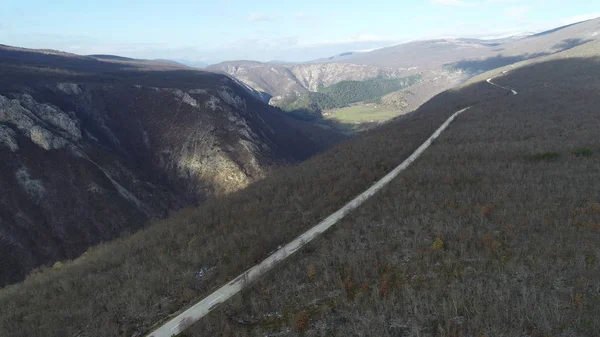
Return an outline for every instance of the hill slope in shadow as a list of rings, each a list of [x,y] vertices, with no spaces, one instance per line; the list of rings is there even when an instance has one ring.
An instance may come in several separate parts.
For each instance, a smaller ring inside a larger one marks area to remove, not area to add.
[[[167,216],[171,210],[200,203],[210,197],[236,191],[267,175],[271,167],[302,161],[339,140],[341,136],[288,117],[256,99],[251,91],[226,76],[192,70],[156,68],[138,60],[128,60],[124,63],[104,62],[99,59],[51,51],[36,51],[2,46],[0,54],[0,182],[3,192],[0,197],[0,285],[20,281],[33,269],[41,265],[77,257],[91,246],[143,228],[150,220]]]

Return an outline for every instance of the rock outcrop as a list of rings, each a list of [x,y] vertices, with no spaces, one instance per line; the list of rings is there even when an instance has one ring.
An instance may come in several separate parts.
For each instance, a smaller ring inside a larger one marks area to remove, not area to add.
[[[434,95],[463,81],[467,78],[467,74],[461,70],[437,69],[422,69],[418,67],[381,67],[359,64],[330,62],[326,63],[280,64],[276,64],[245,61],[232,61],[209,66],[208,70],[225,73],[235,78],[255,91],[257,96],[272,105],[277,106],[284,102],[308,92],[318,92],[320,88],[327,87],[343,81],[360,81],[377,77],[388,78],[401,78],[419,74],[422,79],[422,84],[412,89],[412,95],[418,99],[409,99],[410,103],[399,110],[408,111],[414,109]],[[390,104],[389,108],[395,108],[399,105]],[[406,92],[397,92],[401,96],[405,96]]]
[[[272,165],[301,161],[328,146],[311,132],[327,132],[289,117],[257,99],[253,90],[226,76],[197,71],[163,71],[115,69],[113,65],[77,57],[0,48],[0,216],[0,285],[20,280],[35,267],[78,256],[90,246],[142,228],[152,219],[166,216],[171,210],[200,203],[207,198],[234,192],[263,177]],[[34,58],[37,70],[22,66],[19,62]],[[330,144],[342,138],[331,133]],[[71,72],[56,71],[63,67]]]

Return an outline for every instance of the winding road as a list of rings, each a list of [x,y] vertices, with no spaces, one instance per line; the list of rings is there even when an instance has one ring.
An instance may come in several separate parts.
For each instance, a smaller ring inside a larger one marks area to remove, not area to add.
[[[518,93],[517,91],[511,88],[506,87],[498,85],[492,82],[493,78],[490,78],[486,80],[486,82],[496,87],[512,92],[513,95],[517,95]],[[504,71],[503,74],[506,74],[507,71]]]
[[[376,183],[330,216],[273,253],[261,262],[240,275],[188,309],[168,321],[147,336],[152,337],[171,337],[180,333],[206,315],[220,304],[224,302],[243,289],[256,279],[268,271],[338,222],[342,218],[380,190],[417,159],[450,124],[455,118],[471,107],[467,107],[454,113],[408,158]],[[511,92],[514,96],[518,94],[514,89],[501,86],[492,82],[492,77],[486,83]]]

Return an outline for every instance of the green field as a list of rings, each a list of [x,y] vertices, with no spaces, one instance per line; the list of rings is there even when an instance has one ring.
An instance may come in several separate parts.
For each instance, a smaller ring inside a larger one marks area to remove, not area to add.
[[[333,119],[345,123],[361,123],[385,121],[397,116],[400,112],[370,104],[368,105],[361,105],[353,106],[337,109],[328,110],[323,112],[325,119]]]

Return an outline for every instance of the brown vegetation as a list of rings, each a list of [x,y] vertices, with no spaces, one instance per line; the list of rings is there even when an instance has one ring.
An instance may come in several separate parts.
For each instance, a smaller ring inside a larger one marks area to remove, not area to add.
[[[253,289],[245,291],[191,328],[189,333],[195,336],[217,336],[227,329],[237,336],[297,335],[285,326],[274,329],[256,323],[249,329],[237,320],[250,316],[259,321],[265,313],[276,312],[282,315],[317,307],[304,334],[308,336],[596,336],[600,328],[600,274],[598,266],[600,258],[599,206],[600,199],[599,112],[600,65],[595,60],[577,59],[536,64],[495,79],[500,84],[517,88],[519,95],[501,97],[475,106],[463,114],[404,174],[324,236],[253,287],[268,290],[269,297],[262,296]],[[308,265],[314,265],[320,272],[309,285],[303,276]],[[367,290],[358,296],[344,295],[359,284],[367,284]],[[558,153],[550,159],[530,160],[536,153]],[[571,154],[582,148],[592,149],[591,154],[580,156]]]
[[[44,269],[21,284],[7,287],[0,292],[0,335],[23,336],[118,335],[128,335],[145,331],[168,315],[201,297],[228,280],[337,209],[397,165],[411,153],[452,113],[460,108],[505,93],[486,84],[478,84],[462,91],[445,93],[415,113],[340,145],[297,166],[284,169],[238,193],[220,199],[210,200],[197,209],[185,209],[141,232],[91,249],[82,257],[72,262],[67,262],[58,270]],[[306,280],[306,266],[302,276]]]
[[[496,81],[519,89],[520,95],[512,96],[483,82],[438,96],[416,112],[347,142],[296,167],[286,168],[238,193],[222,199],[209,201],[200,208],[184,210],[142,232],[90,250],[86,255],[55,270],[43,270],[21,284],[0,290],[0,335],[15,336],[129,336],[142,332],[174,311],[207,294],[336,209],[402,161],[453,112],[465,106],[476,105],[461,116],[407,172],[332,230],[253,286],[190,329],[186,334],[202,336],[263,335],[279,331],[294,336],[297,327],[306,335],[442,336],[589,335],[600,329],[597,319],[600,310],[598,261],[600,232],[587,226],[600,221],[593,205],[598,203],[600,160],[597,154],[579,157],[568,155],[578,147],[598,148],[598,64],[585,59],[531,66]],[[560,153],[555,160],[528,160],[531,155],[546,152]],[[312,281],[306,276],[312,264],[317,272]],[[432,249],[438,237],[443,241],[443,249]],[[553,83],[542,88],[539,83]]]
[[[68,54],[45,54],[34,51],[0,46],[0,286],[22,281],[31,270],[57,261],[76,258],[89,247],[146,227],[151,219],[164,218],[174,209],[198,204],[210,197],[238,190],[263,177],[275,166],[302,161],[345,137],[307,122],[298,121],[255,99],[250,93],[226,76],[192,70],[158,71]],[[32,136],[34,130],[44,130],[43,142]],[[63,144],[50,149],[51,142]]]

